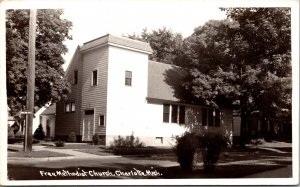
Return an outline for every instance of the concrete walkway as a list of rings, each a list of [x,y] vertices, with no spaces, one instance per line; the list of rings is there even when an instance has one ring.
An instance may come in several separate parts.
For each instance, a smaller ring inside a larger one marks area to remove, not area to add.
[[[27,157],[29,158],[19,157],[8,157],[8,162],[10,161],[14,161],[14,163],[18,163],[23,161],[25,160],[28,162],[32,162],[32,163],[36,162],[49,161],[54,161],[72,159],[76,159],[74,158],[81,159],[85,159],[110,158],[117,158],[122,156],[110,155],[108,155],[104,156],[86,153],[78,151],[71,149],[57,149],[45,146],[33,146],[33,151],[47,151],[65,154],[66,154],[70,156],[56,157],[51,157],[37,158]],[[24,145],[20,145],[16,144],[17,145],[10,145],[11,147],[22,148],[23,146]]]

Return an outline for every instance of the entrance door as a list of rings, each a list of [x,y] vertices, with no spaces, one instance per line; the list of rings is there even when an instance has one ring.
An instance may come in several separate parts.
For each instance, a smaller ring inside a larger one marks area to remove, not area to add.
[[[85,141],[91,141],[92,139],[94,128],[93,130],[94,124],[94,114],[90,112],[90,113],[85,112],[84,118],[83,121],[83,132],[82,137],[83,135],[82,140]]]

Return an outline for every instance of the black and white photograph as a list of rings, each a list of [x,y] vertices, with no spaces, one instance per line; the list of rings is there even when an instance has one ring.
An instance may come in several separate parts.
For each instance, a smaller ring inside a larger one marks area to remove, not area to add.
[[[1,114],[1,185],[87,185],[91,184],[106,185],[168,184],[173,185],[299,185],[299,0],[240,1],[170,0],[153,1],[140,0],[63,1],[59,2],[22,0],[5,0],[0,3],[0,36]]]

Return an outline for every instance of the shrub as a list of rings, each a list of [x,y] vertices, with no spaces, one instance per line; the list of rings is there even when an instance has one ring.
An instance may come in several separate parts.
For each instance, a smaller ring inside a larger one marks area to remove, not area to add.
[[[214,170],[215,164],[218,160],[222,149],[228,145],[227,139],[223,136],[219,134],[209,133],[199,134],[186,132],[183,136],[177,138],[177,143],[175,147],[175,152],[179,163],[181,168],[185,170],[192,170],[196,163],[200,153],[202,156],[204,169],[206,172],[210,172]]]
[[[13,128],[9,127],[8,128],[8,138],[14,138],[15,136]]]
[[[65,145],[64,141],[59,140],[55,142],[55,146],[58,147],[63,147]]]
[[[95,145],[99,145],[101,141],[100,137],[96,134],[94,134],[92,138],[93,144]]]
[[[33,137],[38,140],[43,140],[45,137],[45,133],[41,124],[40,124],[36,130],[35,129],[34,136]]]
[[[139,140],[139,138],[135,138],[132,133],[132,135],[130,136],[126,136],[128,137],[124,138],[119,135],[117,139],[114,139],[113,144],[112,142],[111,147],[115,147],[130,148],[134,148],[143,147],[145,146],[144,143]]]
[[[68,140],[70,142],[75,143],[76,141],[76,136],[75,132],[71,132],[69,135]]]
[[[202,151],[203,162],[204,170],[207,172],[211,172],[214,170],[215,164],[218,161],[222,148],[225,148],[228,144],[228,140],[223,136],[219,134],[209,133],[205,133],[207,134],[201,135],[199,137],[199,144]]]
[[[258,138],[256,139],[251,139],[249,143],[253,145],[257,145],[255,146],[260,145],[261,145],[265,143],[265,142],[264,138]]]
[[[193,163],[195,152],[196,154],[197,149],[199,146],[199,141],[195,133],[186,133],[182,136],[177,138],[177,143],[175,147],[175,152],[177,156],[177,159],[179,163],[181,168],[185,170],[192,170],[194,162]]]
[[[33,139],[32,142],[34,144],[36,144],[40,142],[39,140],[35,139]]]
[[[15,135],[16,138],[24,138],[24,136],[21,131],[18,131]]]

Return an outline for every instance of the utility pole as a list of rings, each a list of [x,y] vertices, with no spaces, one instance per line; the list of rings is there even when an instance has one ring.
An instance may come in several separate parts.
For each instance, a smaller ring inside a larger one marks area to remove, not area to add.
[[[26,128],[24,146],[24,151],[27,152],[31,152],[32,150],[32,130],[33,122],[34,104],[34,100],[35,80],[35,48],[36,28],[36,12],[35,8],[30,10],[29,31],[29,36],[28,53],[28,57],[27,78],[27,87],[26,108]]]

